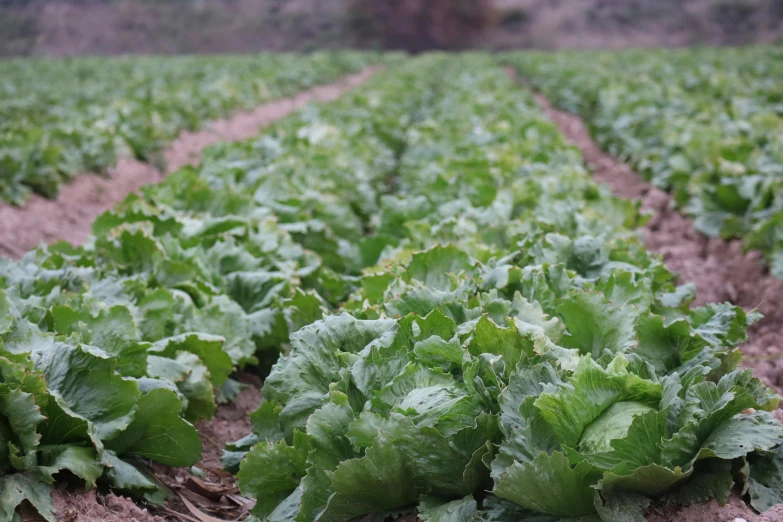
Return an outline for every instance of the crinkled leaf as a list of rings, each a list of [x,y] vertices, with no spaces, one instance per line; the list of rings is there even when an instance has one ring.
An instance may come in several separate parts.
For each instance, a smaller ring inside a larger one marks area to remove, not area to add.
[[[344,461],[330,474],[333,493],[329,500],[326,508],[319,518],[319,522],[342,522],[367,513],[381,512],[412,504],[417,500],[418,494],[416,486],[404,464],[403,458],[392,442],[383,435],[379,435],[363,457]]]
[[[114,360],[96,357],[80,348],[58,343],[49,350],[40,353],[36,365],[44,374],[50,392],[59,406],[67,415],[89,421],[94,437],[101,440],[111,439],[126,428],[132,421],[139,392],[135,382],[124,378],[115,372]]]
[[[636,312],[631,308],[620,308],[609,302],[600,293],[593,293],[581,292],[569,297],[557,309],[557,313],[561,316],[568,331],[568,335],[564,336],[562,342],[564,346],[579,349],[581,353],[591,355],[595,358],[599,357],[607,350],[613,353],[622,353],[634,347],[637,343],[634,327]]]
[[[50,480],[37,470],[31,470],[26,472],[10,474],[0,477],[0,522],[10,522],[15,519],[15,510],[23,501],[27,500],[47,522],[55,522],[54,506],[50,497],[51,488],[49,484]]]
[[[572,468],[564,454],[560,452],[554,452],[551,456],[544,452],[530,462],[520,463],[516,462],[510,466],[496,483],[492,492],[499,497],[514,502],[534,511],[565,517],[586,515],[594,512],[592,485],[596,483],[600,476],[596,474],[591,465],[584,462]]]
[[[752,456],[749,460],[750,470],[748,481],[748,492],[750,496],[750,504],[757,510],[762,512],[778,504],[783,504],[783,445],[771,452]]]
[[[242,462],[237,477],[238,484],[243,494],[259,499],[252,511],[256,517],[263,518],[269,514],[298,487],[300,479],[305,475],[307,467],[306,459],[310,449],[310,445],[305,434],[297,431],[294,435],[293,445],[289,446],[284,440],[277,443],[271,442],[262,442],[254,446]]]

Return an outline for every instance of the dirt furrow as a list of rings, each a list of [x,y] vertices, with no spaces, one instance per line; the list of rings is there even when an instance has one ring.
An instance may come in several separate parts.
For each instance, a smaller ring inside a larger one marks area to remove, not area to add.
[[[196,132],[183,132],[164,152],[166,172],[161,173],[153,165],[128,158],[121,159],[107,177],[88,173],[80,175],[63,188],[56,199],[48,199],[34,194],[23,208],[0,204],[0,255],[18,258],[41,242],[50,243],[63,239],[73,244],[81,244],[87,237],[94,219],[143,185],[156,182],[165,175],[187,165],[197,164],[205,147],[223,141],[234,141],[251,138],[262,128],[313,101],[332,101],[365,81],[379,69],[369,68],[359,73],[347,76],[334,83],[316,87],[291,97],[277,100],[264,104],[249,112],[240,112],[230,118],[212,122],[203,130]]]
[[[601,150],[591,137],[588,130],[579,117],[556,109],[542,96],[538,94],[537,101],[568,139],[580,149],[587,163],[592,167],[594,179],[609,186],[616,195],[628,198],[641,198],[643,208],[655,212],[654,218],[641,230],[648,249],[662,255],[667,266],[680,274],[680,281],[695,283],[697,290],[696,304],[728,301],[749,310],[758,309],[765,317],[750,329],[748,343],[743,346],[747,366],[754,368],[756,375],[779,393],[783,391],[783,281],[770,275],[759,252],[744,253],[740,240],[725,241],[717,238],[708,238],[695,230],[691,221],[674,209],[670,196],[647,182],[627,165]]]

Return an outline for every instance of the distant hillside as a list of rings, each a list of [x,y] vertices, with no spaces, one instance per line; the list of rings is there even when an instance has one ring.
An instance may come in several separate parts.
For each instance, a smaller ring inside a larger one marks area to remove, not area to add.
[[[751,43],[770,43],[783,39],[783,0],[496,0],[496,6],[501,14],[498,26],[488,37],[487,43],[493,46],[552,48],[575,47],[602,48],[699,45],[733,45]]]
[[[252,52],[262,50],[307,50],[336,47],[407,46],[379,36],[374,26],[362,24],[355,14],[357,0],[0,0],[0,56],[19,55],[43,55],[56,56],[90,54]],[[459,42],[461,47],[509,48],[522,47],[551,48],[570,47],[678,46],[697,44],[719,45],[774,41],[783,38],[783,0],[486,0],[494,3],[492,22],[484,31]],[[405,0],[406,5],[419,5],[419,10],[426,10],[433,0]],[[427,46],[438,47],[437,40]]]

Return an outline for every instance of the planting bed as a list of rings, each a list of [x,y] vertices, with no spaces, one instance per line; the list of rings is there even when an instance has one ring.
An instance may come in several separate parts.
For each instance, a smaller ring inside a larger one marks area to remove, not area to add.
[[[697,230],[711,237],[740,238],[746,247],[760,250],[765,255],[772,273],[783,278],[783,242],[780,224],[783,218],[783,64],[780,46],[758,46],[733,49],[631,50],[619,52],[522,53],[507,55],[504,60],[514,65],[529,83],[546,95],[556,106],[582,116],[600,146],[628,162],[656,186],[672,194],[674,202],[692,219]]]
[[[741,346],[745,356],[744,365],[753,368],[755,374],[778,393],[783,393],[783,359],[781,352],[783,341],[783,281],[769,274],[761,261],[760,252],[743,252],[740,240],[725,240],[707,237],[695,230],[692,222],[676,210],[669,196],[646,181],[627,166],[603,151],[593,142],[586,127],[576,115],[553,108],[543,96],[539,95],[537,101],[568,138],[580,148],[586,161],[593,169],[593,178],[610,186],[614,193],[622,197],[641,200],[643,209],[654,213],[652,219],[641,228],[645,244],[651,250],[662,255],[667,266],[680,274],[680,280],[696,285],[696,304],[712,302],[731,302],[748,310],[757,309],[764,317],[750,327],[748,341]]]

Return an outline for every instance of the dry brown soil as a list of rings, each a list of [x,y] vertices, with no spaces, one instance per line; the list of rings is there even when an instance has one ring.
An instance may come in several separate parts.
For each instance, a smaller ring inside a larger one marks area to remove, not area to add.
[[[48,199],[34,194],[24,207],[0,205],[0,255],[17,258],[40,243],[51,243],[61,239],[77,245],[87,240],[94,219],[143,185],[159,181],[163,176],[184,166],[198,164],[204,148],[217,142],[242,140],[255,136],[260,128],[268,125],[313,101],[331,101],[367,80],[378,68],[369,68],[359,73],[347,76],[334,83],[317,87],[300,93],[293,97],[276,100],[262,105],[250,112],[240,112],[228,119],[215,121],[199,132],[185,132],[164,151],[166,172],[162,173],[150,164],[127,158],[121,159],[108,177],[91,174],[80,175],[63,188],[56,199]]]
[[[61,486],[53,492],[52,499],[56,510],[58,522],[163,522],[163,518],[153,515],[147,509],[141,508],[125,497],[117,496],[113,494],[102,495],[93,490],[89,491],[79,490],[71,492]],[[38,519],[31,517],[30,521]]]

